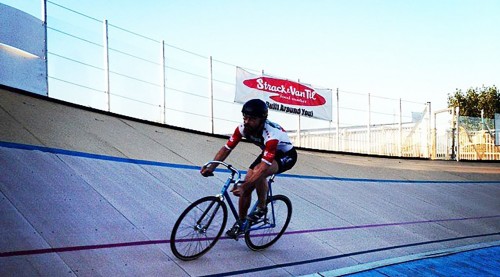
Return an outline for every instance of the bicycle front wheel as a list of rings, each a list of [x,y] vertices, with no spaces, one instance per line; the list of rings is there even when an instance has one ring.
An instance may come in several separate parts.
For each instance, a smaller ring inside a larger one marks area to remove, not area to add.
[[[291,218],[292,212],[292,204],[288,197],[281,195],[277,195],[267,200],[268,213],[264,218],[251,226],[250,230],[245,233],[245,241],[248,247],[253,250],[262,250],[272,245],[280,238],[287,228]]]
[[[173,254],[178,258],[186,261],[193,260],[202,256],[213,247],[220,237],[225,227],[227,220],[227,208],[225,203],[217,197],[213,196],[207,196],[196,201],[189,205],[180,216],[174,225],[171,235],[170,244]]]

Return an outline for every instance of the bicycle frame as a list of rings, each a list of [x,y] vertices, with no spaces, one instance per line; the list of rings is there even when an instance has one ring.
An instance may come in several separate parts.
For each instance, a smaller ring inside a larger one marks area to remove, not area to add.
[[[209,251],[221,237],[229,217],[227,209],[228,204],[235,220],[239,219],[237,208],[233,203],[228,190],[232,183],[235,187],[242,182],[240,172],[230,165],[219,161],[210,161],[205,166],[212,164],[223,165],[229,170],[231,174],[225,182],[219,194],[215,196],[206,196],[199,199],[190,204],[181,214],[175,223],[170,236],[170,244],[172,252],[176,257],[182,260],[193,260],[200,257]],[[239,226],[240,230],[233,230],[234,234],[225,232],[231,238],[238,240],[239,235],[244,234],[245,243],[251,249],[256,251],[264,249],[274,244],[284,233],[290,221],[292,210],[291,202],[289,198],[283,195],[273,195],[272,184],[276,175],[273,175],[267,180],[269,188],[266,203],[268,211],[266,215],[254,222],[247,219]],[[249,212],[254,212],[257,206],[258,200],[257,200]]]
[[[239,219],[238,212],[229,194],[228,190],[231,184],[235,184],[233,185],[236,186],[241,183],[241,173],[231,165],[224,162],[216,161],[212,161],[205,164],[204,166],[215,163],[215,164],[219,164],[224,166],[231,171],[231,176],[227,178],[221,190],[220,194],[215,195],[224,202],[225,199],[236,221]],[[271,200],[271,213],[272,223],[266,222],[266,224],[254,227],[249,228],[250,231],[275,227],[275,219],[274,204]],[[268,180],[268,190],[267,199],[272,199],[272,184],[276,176],[274,173]],[[253,205],[249,212],[253,211],[257,208],[258,201],[256,201]],[[248,220],[245,221],[242,227],[244,229],[248,229]]]

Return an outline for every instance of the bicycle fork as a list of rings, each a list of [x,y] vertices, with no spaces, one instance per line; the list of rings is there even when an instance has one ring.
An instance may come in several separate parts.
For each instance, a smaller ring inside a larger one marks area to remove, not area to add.
[[[207,215],[208,212],[212,210],[213,205],[216,204],[216,200],[210,203],[210,204],[205,210],[201,216],[198,220],[196,225],[194,226],[194,230],[199,233],[201,234],[205,234],[207,229],[211,224],[217,212],[221,205],[217,203],[217,206],[216,206],[214,211],[212,212],[208,221],[205,225],[201,225],[203,221]]]

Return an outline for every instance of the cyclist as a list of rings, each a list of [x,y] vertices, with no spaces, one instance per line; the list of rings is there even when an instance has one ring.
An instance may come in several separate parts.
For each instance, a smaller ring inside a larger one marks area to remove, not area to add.
[[[233,134],[222,148],[216,154],[214,160],[219,161],[224,161],[229,155],[243,137],[260,147],[262,151],[255,161],[251,164],[245,177],[245,181],[231,191],[234,195],[240,197],[238,202],[239,220],[234,225],[226,234],[235,239],[244,231],[240,229],[246,217],[251,223],[256,221],[267,213],[266,199],[268,190],[267,177],[273,174],[281,173],[290,169],[294,166],[297,160],[297,153],[288,136],[285,130],[277,124],[267,120],[268,110],[266,103],[259,99],[254,99],[247,101],[242,107],[243,123],[237,126]],[[254,189],[256,189],[258,198],[258,204],[256,210],[247,216],[246,216],[251,203],[251,196]],[[212,176],[217,164],[212,164],[206,167],[202,167],[200,172],[204,177]]]

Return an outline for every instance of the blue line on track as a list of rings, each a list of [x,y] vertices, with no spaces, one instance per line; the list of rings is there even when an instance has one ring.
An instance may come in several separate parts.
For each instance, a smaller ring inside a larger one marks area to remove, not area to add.
[[[147,165],[182,169],[199,170],[201,166],[169,163],[136,159],[118,157],[68,150],[39,146],[0,141],[0,147],[35,151],[86,158],[109,161],[142,165]],[[496,181],[457,181],[443,180],[439,181],[433,180],[403,180],[359,178],[349,178],[329,176],[320,176],[285,174],[280,174],[280,178],[294,178],[314,180],[328,180],[350,182],[366,182],[387,183],[391,183],[436,184],[500,184],[500,180]],[[229,170],[223,169],[218,169],[215,171],[225,172]],[[245,175],[246,171],[239,171]]]

